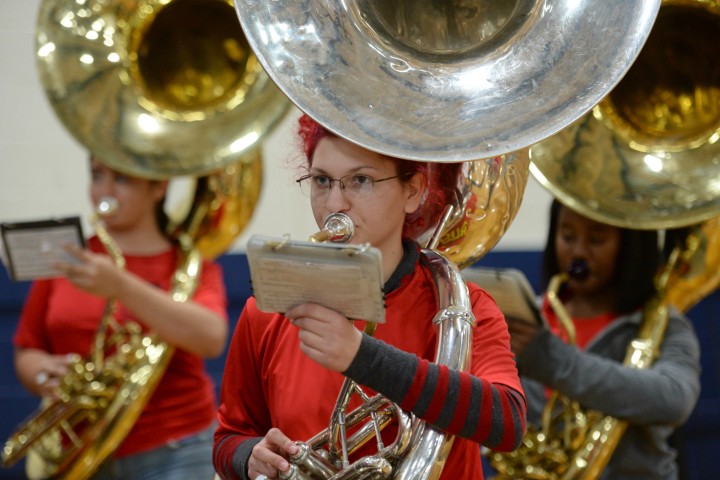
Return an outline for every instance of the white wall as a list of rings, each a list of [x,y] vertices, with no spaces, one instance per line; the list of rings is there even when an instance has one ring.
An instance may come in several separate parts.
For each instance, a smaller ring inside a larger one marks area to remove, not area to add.
[[[41,0],[0,0],[0,7],[0,93],[2,100],[0,115],[0,222],[30,220],[79,214],[86,219],[90,213],[87,191],[88,174],[85,151],[58,120],[46,98],[35,67],[34,39],[37,11]],[[286,167],[287,158],[294,154],[290,142],[298,112],[294,110],[268,138],[263,151],[264,165],[264,182],[260,200],[251,221],[235,242],[232,251],[242,251],[249,235],[257,233],[272,235],[288,233],[294,238],[304,239],[316,230],[304,198],[296,195],[293,178],[297,172]],[[545,238],[547,211],[551,197],[534,179],[530,177],[522,206],[511,228],[495,249],[502,250],[539,250]]]

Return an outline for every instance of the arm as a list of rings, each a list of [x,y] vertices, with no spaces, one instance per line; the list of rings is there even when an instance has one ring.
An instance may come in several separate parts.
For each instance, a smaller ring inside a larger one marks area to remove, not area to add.
[[[48,307],[48,300],[52,292],[51,282],[47,280],[40,280],[33,283],[24,304],[16,332],[13,341],[15,345],[14,362],[16,373],[20,382],[30,393],[40,396],[51,395],[59,383],[59,379],[65,372],[71,357],[67,355],[54,355],[50,353],[49,334],[46,328],[46,314]]]
[[[419,358],[413,354],[401,351],[381,341],[365,335],[358,353],[350,367],[345,373],[348,377],[381,393],[404,409],[410,411],[441,430],[470,439],[497,450],[513,450],[518,447],[524,434],[525,424],[525,398],[520,392],[499,383],[493,383],[465,372],[460,372]]]
[[[92,294],[108,299],[114,298],[130,311],[134,316],[168,343],[203,357],[212,357],[220,355],[224,350],[227,337],[227,323],[225,313],[224,286],[219,265],[209,262],[205,262],[197,290],[192,299],[185,302],[175,302],[166,291],[152,285],[139,276],[126,270],[118,269],[108,256],[76,248],[69,251],[82,262],[78,265],[64,264],[59,266],[59,270],[78,288]]]
[[[376,339],[362,334],[343,316],[318,305],[308,304],[297,306],[285,313],[300,330],[301,350],[308,356],[328,369],[339,371],[360,384],[368,386],[433,425],[451,434],[459,435],[498,450],[513,450],[520,444],[525,429],[526,405],[509,345],[509,335],[501,312],[486,293],[474,287],[470,294],[477,325],[473,330],[471,372],[461,372],[426,360]]]
[[[51,396],[60,383],[59,380],[65,373],[69,364],[72,360],[72,356],[68,355],[54,355],[40,349],[32,348],[17,348],[15,351],[14,360],[16,372],[20,383],[31,393],[40,396]]]
[[[129,272],[121,272],[121,278],[117,285],[117,299],[141,321],[157,333],[159,337],[171,344],[206,358],[218,357],[225,349],[228,331],[225,313],[224,287],[219,266],[206,263],[202,273],[198,289],[192,299],[185,302],[176,302],[164,291],[156,288]],[[214,306],[221,306],[223,311],[209,308],[203,302]]]
[[[286,471],[290,466],[284,457],[296,453],[298,447],[279,430],[271,427],[271,416],[266,402],[263,385],[261,379],[264,369],[260,363],[259,347],[261,332],[253,329],[251,325],[251,319],[262,314],[255,307],[254,299],[250,298],[242,312],[231,341],[229,348],[221,386],[221,398],[217,416],[219,425],[215,433],[212,462],[216,471],[222,479],[242,479],[253,478],[261,472],[273,477],[277,475],[277,470]],[[272,320],[263,317],[260,324],[267,325]],[[274,465],[275,470],[261,471],[269,465]],[[253,456],[261,458],[261,462],[254,460]]]
[[[547,331],[542,330],[517,360],[521,374],[538,381],[580,402],[584,407],[599,410],[611,416],[627,420],[636,424],[652,424],[659,423],[682,424],[692,411],[699,395],[699,345],[691,324],[679,314],[672,313],[659,357],[650,369],[638,369],[626,366],[614,359],[607,358],[597,353],[581,351],[565,343]],[[613,335],[614,340],[623,339],[622,352],[630,341],[636,337],[634,326],[630,335]]]

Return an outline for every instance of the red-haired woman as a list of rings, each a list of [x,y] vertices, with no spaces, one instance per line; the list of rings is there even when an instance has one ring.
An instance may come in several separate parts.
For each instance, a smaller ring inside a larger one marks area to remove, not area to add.
[[[465,373],[434,363],[437,334],[431,322],[438,309],[434,280],[412,235],[420,228],[436,222],[447,199],[443,184],[457,175],[459,165],[439,165],[397,159],[375,153],[328,132],[306,115],[300,119],[300,132],[308,162],[308,173],[297,181],[307,183],[313,214],[319,227],[330,213],[342,212],[350,217],[356,229],[350,243],[369,243],[381,251],[387,323],[379,325],[373,337],[363,333],[364,321],[353,322],[336,312],[317,304],[300,304],[281,315],[261,312],[250,297],[234,331],[224,372],[218,430],[215,435],[214,465],[221,478],[276,478],[290,467],[288,458],[299,450],[294,441],[304,441],[326,428],[345,376],[370,391],[378,392],[440,430],[456,435],[441,478],[482,479],[480,445],[508,451],[518,447],[524,433],[526,404],[510,348],[508,331],[501,311],[487,294],[473,285],[468,288],[477,326],[473,329],[471,366]]]

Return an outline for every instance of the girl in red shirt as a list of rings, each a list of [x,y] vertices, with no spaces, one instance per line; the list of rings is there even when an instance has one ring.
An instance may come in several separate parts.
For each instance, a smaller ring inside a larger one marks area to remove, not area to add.
[[[97,237],[89,239],[87,249],[72,248],[68,251],[78,262],[58,264],[58,278],[39,280],[32,285],[14,338],[16,371],[21,382],[29,391],[40,396],[53,396],[68,366],[71,353],[86,357],[91,350],[108,299],[116,299],[115,321],[122,325],[130,321],[138,323],[147,331],[153,330],[162,341],[176,347],[166,371],[136,423],[96,478],[168,478],[173,470],[179,470],[184,478],[210,478],[213,474],[211,459],[212,438],[209,430],[214,430],[216,404],[213,384],[204,367],[204,358],[218,356],[223,352],[227,337],[226,296],[220,265],[204,260],[196,291],[187,302],[175,302],[168,293],[178,262],[179,247],[164,233],[167,219],[162,208],[169,182],[130,177],[92,158],[90,195],[94,205],[111,196],[118,203],[115,211],[103,217],[104,227],[123,253],[125,268],[118,268]]]
[[[469,285],[471,308],[475,318],[469,371],[462,372],[434,363],[437,334],[431,322],[438,309],[435,285],[418,246],[409,232],[418,223],[421,203],[439,214],[443,191],[437,186],[428,187],[428,164],[387,157],[333,135],[308,117],[301,117],[300,130],[308,160],[308,173],[298,181],[308,183],[312,209],[319,227],[329,214],[340,212],[350,217],[356,229],[350,243],[369,243],[381,251],[387,321],[372,336],[362,333],[364,322],[353,322],[336,312],[317,304],[300,304],[283,314],[259,312],[252,297],[246,304],[232,338],[223,379],[218,429],[215,435],[214,462],[219,476],[226,479],[276,478],[291,467],[287,459],[298,452],[296,441],[305,441],[326,427],[345,376],[385,397],[444,432],[456,435],[441,478],[482,479],[479,445],[507,451],[518,447],[524,432],[526,406],[510,347],[505,319],[491,298],[476,286]]]

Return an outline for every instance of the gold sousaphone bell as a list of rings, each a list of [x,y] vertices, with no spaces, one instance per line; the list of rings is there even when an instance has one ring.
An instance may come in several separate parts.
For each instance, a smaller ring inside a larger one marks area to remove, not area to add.
[[[720,214],[720,64],[716,61],[720,56],[720,2],[696,0],[664,0],[651,33],[641,53],[621,82],[589,113],[559,133],[531,146],[531,171],[538,181],[563,203],[598,221],[629,228],[674,228],[704,221]]]
[[[191,213],[184,218],[173,218],[185,232],[194,237],[204,256],[213,257],[225,251],[247,223],[259,197],[262,171],[261,144],[284,116],[292,105],[265,73],[251,49],[239,25],[230,0],[85,0],[44,0],[39,7],[36,35],[36,63],[46,95],[55,113],[71,134],[101,161],[115,169],[134,176],[162,179],[186,175],[196,179],[193,218],[204,218],[204,224],[190,224]]]
[[[256,148],[287,111],[289,103],[263,71],[239,27],[230,0],[88,0],[83,2],[46,0],[41,3],[37,27],[37,65],[46,94],[58,117],[74,137],[106,163],[126,173],[149,178],[166,178],[176,175],[202,175],[237,161],[242,155]]]

